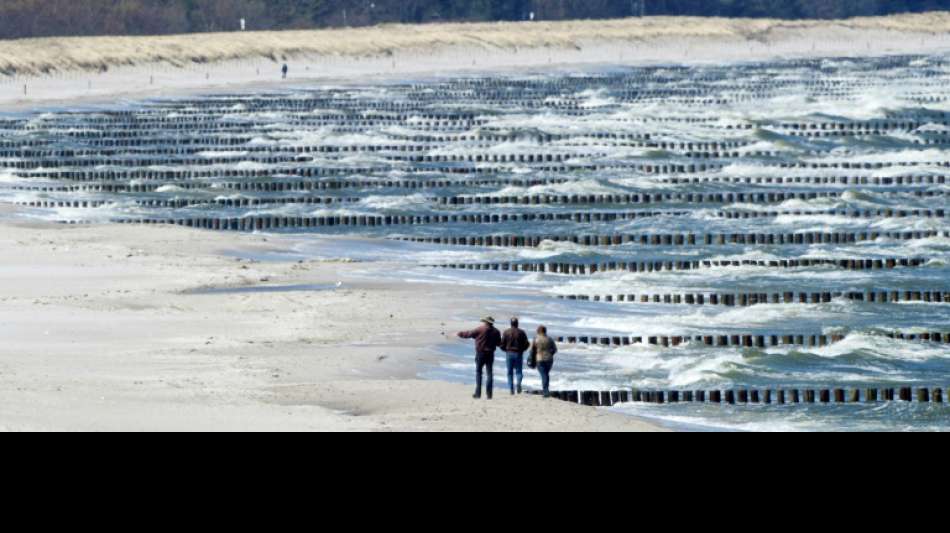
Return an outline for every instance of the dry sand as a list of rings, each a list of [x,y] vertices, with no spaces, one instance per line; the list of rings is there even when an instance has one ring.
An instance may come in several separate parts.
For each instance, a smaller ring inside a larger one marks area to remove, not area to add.
[[[0,106],[8,108],[84,98],[92,102],[116,96],[164,95],[245,85],[284,87],[278,70],[284,61],[291,63],[291,83],[309,84],[375,77],[400,77],[451,72],[482,72],[509,69],[549,69],[557,66],[717,62],[799,57],[830,57],[942,52],[950,49],[950,13],[932,13],[839,21],[736,20],[708,18],[654,18],[595,21],[477,24],[388,25],[371,28],[311,31],[255,32],[158,37],[58,38],[0,41]]]
[[[224,430],[337,431],[653,431],[656,427],[613,413],[534,398],[499,395],[494,402],[473,402],[469,386],[418,379],[419,373],[440,360],[435,347],[450,341],[442,335],[471,325],[445,316],[479,316],[486,311],[475,297],[459,289],[412,284],[392,285],[367,282],[366,270],[387,266],[320,262],[254,263],[221,252],[280,250],[286,245],[280,238],[193,231],[180,228],[72,227],[7,222],[0,223],[0,364],[0,431]],[[204,288],[329,284],[344,283],[335,291],[200,295],[187,292]]]

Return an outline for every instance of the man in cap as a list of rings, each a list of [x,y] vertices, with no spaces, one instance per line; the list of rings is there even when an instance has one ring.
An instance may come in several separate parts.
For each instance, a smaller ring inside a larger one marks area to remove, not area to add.
[[[466,332],[459,332],[458,337],[464,339],[474,339],[476,346],[476,386],[475,399],[480,399],[482,394],[483,374],[487,374],[486,379],[486,387],[487,399],[491,400],[493,396],[493,369],[495,353],[501,342],[501,333],[495,327],[495,320],[491,317],[487,317],[482,320],[481,326],[474,330]]]

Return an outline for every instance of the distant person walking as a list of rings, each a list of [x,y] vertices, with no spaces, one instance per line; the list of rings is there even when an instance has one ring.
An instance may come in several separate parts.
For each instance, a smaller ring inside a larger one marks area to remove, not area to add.
[[[530,349],[531,345],[527,335],[524,331],[519,328],[519,318],[511,318],[511,328],[506,331],[502,337],[501,348],[507,355],[507,372],[508,384],[511,394],[513,395],[522,393],[524,358],[524,354]]]
[[[283,79],[287,79],[289,71],[289,66],[286,64],[284,64],[282,68],[282,71]]]
[[[480,399],[482,394],[483,374],[485,374],[487,399],[491,400],[493,396],[493,368],[495,357],[495,353],[502,341],[500,332],[495,327],[495,320],[490,317],[482,319],[482,325],[476,329],[471,331],[458,333],[458,337],[464,339],[474,339],[476,344],[476,391],[473,398]]]
[[[532,368],[536,367],[539,371],[542,383],[543,395],[546,399],[550,397],[550,375],[554,365],[554,359],[558,351],[555,341],[547,336],[547,328],[544,326],[540,326],[537,331],[537,335],[531,349],[531,358]]]

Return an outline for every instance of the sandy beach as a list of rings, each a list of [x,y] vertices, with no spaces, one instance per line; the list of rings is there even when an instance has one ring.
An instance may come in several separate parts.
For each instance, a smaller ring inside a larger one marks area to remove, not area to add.
[[[257,32],[151,37],[50,38],[0,41],[0,110],[28,110],[37,105],[116,104],[116,97],[128,99],[173,96],[213,90],[260,89],[399,79],[457,73],[480,74],[503,71],[547,71],[567,67],[759,61],[779,58],[848,57],[935,53],[950,49],[950,17],[945,12],[834,21],[796,21],[670,17],[654,17],[599,21],[473,24],[386,25],[368,28],[308,31]],[[281,80],[280,69],[285,62],[291,67],[288,81]]]
[[[447,321],[446,316],[484,313],[478,298],[461,290],[408,284],[399,286],[352,280],[349,272],[368,266],[341,262],[254,262],[233,257],[234,253],[281,250],[281,239],[256,235],[229,235],[176,228],[88,227],[76,228],[6,222],[0,224],[0,334],[5,341],[0,357],[0,430],[9,431],[574,431],[651,431],[658,428],[621,415],[534,398],[498,394],[495,402],[474,402],[468,386],[418,379],[421,369],[438,361],[437,345],[450,341],[442,335],[472,324]],[[328,291],[191,294],[210,289],[340,284],[340,288]]]

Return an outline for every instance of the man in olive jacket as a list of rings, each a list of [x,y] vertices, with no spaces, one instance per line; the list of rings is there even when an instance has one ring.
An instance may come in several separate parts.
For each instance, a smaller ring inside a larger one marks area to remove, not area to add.
[[[500,347],[507,355],[507,372],[508,384],[511,394],[513,395],[522,393],[524,354],[531,346],[526,332],[519,328],[519,319],[514,317],[511,321],[511,328],[504,333]],[[515,376],[517,377],[517,385],[514,380]]]
[[[493,396],[493,369],[495,353],[501,342],[501,333],[494,327],[495,321],[492,317],[483,318],[481,327],[471,331],[458,333],[458,337],[464,339],[474,339],[476,343],[476,391],[473,397],[477,399],[481,399],[483,377],[483,373],[487,373],[487,381],[486,385],[487,399],[491,400]]]

